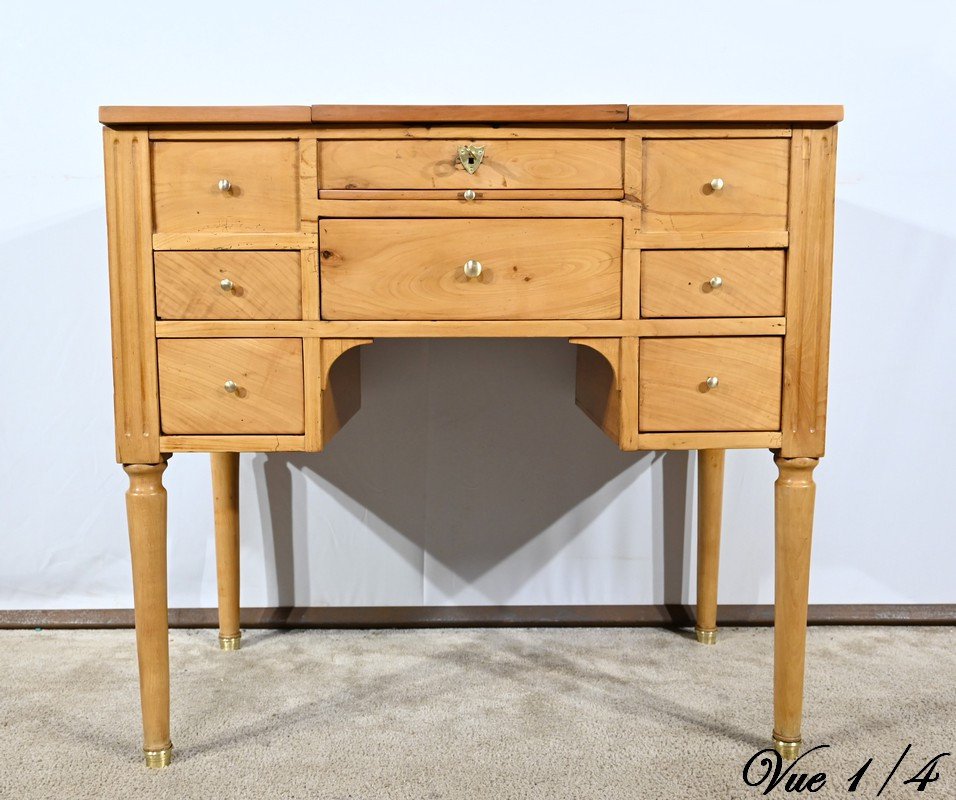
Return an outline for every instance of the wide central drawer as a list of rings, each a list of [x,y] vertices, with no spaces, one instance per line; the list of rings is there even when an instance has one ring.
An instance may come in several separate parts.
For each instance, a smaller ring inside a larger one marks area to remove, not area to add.
[[[441,189],[536,190],[588,189],[621,189],[623,184],[622,140],[458,140],[413,140],[320,141],[318,155],[320,189],[436,190]],[[459,154],[462,147],[471,149]]]
[[[397,219],[321,219],[319,239],[322,319],[336,320],[606,319],[620,318],[621,309],[622,220],[618,219],[435,219],[410,221]]]

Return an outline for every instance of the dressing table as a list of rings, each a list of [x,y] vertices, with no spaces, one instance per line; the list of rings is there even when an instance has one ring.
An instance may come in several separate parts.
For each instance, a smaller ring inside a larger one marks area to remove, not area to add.
[[[698,641],[716,642],[717,578],[724,454],[727,448],[769,448],[780,472],[775,487],[774,747],[788,759],[800,748],[814,469],[824,452],[836,140],[840,106],[599,106],[405,106],[103,107],[117,459],[129,475],[127,498],[146,765],[159,768],[171,763],[165,496],[161,478],[171,453],[211,452],[221,648],[239,648],[238,453],[320,451],[360,407],[360,350],[387,337],[551,337],[577,347],[576,404],[623,450],[699,450]]]

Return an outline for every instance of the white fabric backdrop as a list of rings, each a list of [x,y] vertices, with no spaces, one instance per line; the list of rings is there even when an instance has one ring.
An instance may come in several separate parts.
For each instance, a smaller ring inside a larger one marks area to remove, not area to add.
[[[266,4],[233,0],[227,3],[22,3],[4,9],[0,37],[0,366],[3,390],[0,402],[0,608],[129,607],[131,592],[123,500],[126,477],[114,462],[99,104],[735,102],[846,103],[847,119],[840,132],[828,456],[817,470],[818,503],[811,600],[820,603],[956,603],[956,542],[952,506],[956,323],[956,210],[954,5],[939,3],[793,3],[481,2],[473,29],[455,4],[417,1]],[[648,603],[694,600],[694,456],[620,453],[572,404],[574,349],[561,341],[380,341],[363,352],[363,408],[323,455],[242,457],[242,600],[245,605],[314,604]],[[772,601],[772,461],[765,451],[728,455],[721,602]],[[190,607],[216,603],[207,457],[181,454],[166,472],[170,501],[170,603]]]

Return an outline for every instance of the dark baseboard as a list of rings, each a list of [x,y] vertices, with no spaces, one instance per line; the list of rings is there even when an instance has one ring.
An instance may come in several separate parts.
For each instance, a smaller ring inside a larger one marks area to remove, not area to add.
[[[242,628],[340,628],[344,629],[478,627],[693,627],[695,607],[681,604],[658,605],[488,606],[370,607],[271,607],[241,609]],[[808,616],[810,625],[956,625],[956,604],[867,605],[810,605]],[[0,628],[133,628],[132,609],[65,610],[0,610]],[[726,605],[719,608],[718,621],[721,626],[770,626],[773,622],[773,605]],[[218,626],[216,608],[169,609],[170,626],[177,628],[214,628]]]

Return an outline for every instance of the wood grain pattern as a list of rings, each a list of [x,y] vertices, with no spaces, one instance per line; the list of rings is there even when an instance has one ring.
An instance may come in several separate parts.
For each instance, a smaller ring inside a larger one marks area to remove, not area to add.
[[[624,140],[624,178],[625,206],[632,211],[625,221],[624,249],[622,259],[622,319],[636,319],[640,317],[641,276],[641,252],[638,245],[634,240],[634,231],[640,229],[642,216],[641,197],[643,181],[643,160],[644,146],[642,136],[631,134]]]
[[[311,110],[309,106],[99,106],[99,121],[104,124],[141,125],[197,124],[307,124],[311,122]]]
[[[784,312],[785,275],[783,250],[667,250],[663,251],[642,251],[641,316],[646,317],[721,317],[782,316]],[[721,278],[721,284],[716,288],[710,284],[714,277]]]
[[[787,209],[789,141],[773,139],[697,140],[645,140],[643,204],[643,231],[683,231],[692,230],[735,231],[785,230],[787,226]],[[721,178],[725,184],[719,192],[712,189],[711,180]]]
[[[323,379],[322,356],[322,338],[302,338],[303,356],[303,388],[305,439],[305,449],[309,452],[318,452],[323,449],[322,414],[322,383]]]
[[[160,251],[154,255],[157,314],[160,319],[302,319],[301,287],[302,279],[299,253],[294,251]],[[225,291],[220,284],[223,279],[231,280],[235,287]]]
[[[180,452],[204,453],[221,452],[300,452],[306,450],[304,435],[161,435],[160,442],[163,452],[173,453]]]
[[[320,261],[323,318],[330,320],[392,320],[543,319],[612,318],[620,316],[621,246],[621,220],[464,220],[423,220],[412,226],[402,220],[323,220],[320,225]],[[477,278],[468,278],[463,271],[463,263],[476,258],[484,268]]]
[[[620,361],[621,339],[573,338],[568,341],[577,346],[575,403],[596,425],[616,443],[620,442],[621,414],[621,403],[618,373]]]
[[[469,140],[436,138],[427,140],[319,141],[320,189],[528,189],[620,189],[622,185],[622,142],[618,140]],[[459,162],[458,147],[471,144],[484,146],[484,155],[475,173],[470,175]]]
[[[655,139],[679,139],[702,138],[710,139],[733,138],[782,138],[786,139],[791,137],[791,128],[763,123],[751,124],[743,123],[736,125],[702,125],[694,123],[680,124],[644,125],[630,129],[639,132],[644,138]]]
[[[785,742],[800,742],[803,699],[809,578],[815,486],[812,476],[819,460],[811,458],[787,459],[779,456],[774,459],[780,473],[775,484],[775,606],[774,629],[774,739]]]
[[[326,218],[398,218],[405,219],[460,218],[464,216],[462,200],[408,200],[397,203],[392,200],[366,200],[361,202],[321,199],[303,206],[303,216]],[[619,201],[595,200],[584,202],[573,200],[503,200],[497,199],[471,203],[466,212],[469,218],[613,218],[625,218],[627,214],[627,205]]]
[[[630,203],[640,203],[643,180],[643,156],[644,148],[643,137],[639,134],[629,133],[624,141],[624,174],[623,178],[625,199]],[[637,221],[639,226],[640,219],[638,215]]]
[[[796,130],[792,143],[792,177],[790,191],[790,224],[791,239],[787,264],[787,315],[789,323],[784,352],[783,456],[822,456],[825,448],[832,269],[837,132],[835,128]]]
[[[640,344],[640,431],[770,431],[779,429],[782,374],[782,341],[780,337],[643,339]],[[709,390],[704,383],[712,375],[719,379],[719,386]]]
[[[477,337],[557,337],[686,336],[754,336],[783,335],[787,329],[784,317],[763,318],[728,318],[613,320],[494,320],[428,321],[160,321],[156,323],[156,335],[161,338],[221,338],[244,337],[267,338],[302,337],[360,338]]]
[[[717,625],[719,556],[721,531],[725,454],[724,449],[703,449],[698,452],[698,549],[697,572],[697,614],[695,628],[698,633],[716,633]]]
[[[219,625],[219,637],[232,638],[240,635],[240,599],[239,454],[235,452],[215,452],[210,455],[213,500]]]
[[[325,200],[450,200],[459,202],[463,215],[469,215],[477,202],[493,200],[619,200],[624,196],[623,189],[549,189],[545,190],[525,189],[481,189],[475,191],[476,197],[472,202],[464,198],[464,191],[456,189],[395,190],[381,189],[359,190],[335,189],[324,189],[319,191],[319,198]]]
[[[142,125],[161,124],[268,124],[335,123],[496,122],[621,122],[627,120],[639,122],[840,122],[843,118],[843,107],[839,105],[638,105],[607,104],[601,105],[345,105],[279,106],[100,106],[99,121],[104,124]]]
[[[740,336],[766,336],[781,335],[786,332],[786,322],[784,317],[763,317],[759,318],[648,319],[631,321],[626,320],[588,323],[592,326],[591,335],[614,335],[652,337]],[[524,332],[522,326],[531,324],[521,321],[512,323],[520,335],[531,335],[531,328]],[[380,323],[385,329],[385,334],[396,335],[397,331],[389,329],[388,325],[397,323]],[[598,333],[603,330],[608,333]]]
[[[641,288],[641,269],[642,251],[631,248],[625,248],[622,253],[621,306],[621,315],[622,319],[632,320],[640,318],[641,314],[640,308]]]
[[[293,233],[235,233],[227,231],[208,231],[195,233],[155,233],[152,238],[153,248],[157,250],[298,250],[302,248],[314,247],[316,238],[314,234],[301,232]]]
[[[638,450],[697,450],[710,448],[729,449],[771,449],[779,447],[782,439],[781,433],[777,431],[733,431],[729,432],[687,432],[641,433],[638,437]]]
[[[788,231],[671,231],[641,232],[629,227],[626,230],[626,239],[628,247],[648,249],[704,249],[711,248],[734,249],[766,249],[787,247],[789,240]]]
[[[124,466],[129,478],[126,502],[132,567],[136,637],[145,750],[156,751],[170,748],[170,698],[167,601],[167,495],[162,483],[162,475],[166,467],[165,459],[155,464],[128,464]]]
[[[162,427],[165,434],[304,434],[302,343],[300,339],[220,339],[214,340],[184,339],[180,340],[161,340],[158,347]],[[238,384],[238,391],[225,392],[224,383],[230,380]]]
[[[843,105],[630,105],[628,109],[628,119],[633,122],[838,122],[843,120]]]
[[[297,141],[298,153],[298,164],[299,194],[301,198],[314,198],[318,196],[318,184],[317,143],[314,138],[302,138]]]
[[[225,142],[175,142],[153,141],[152,146],[153,180],[153,213],[156,232],[167,233],[222,232],[237,233],[294,231],[298,229],[298,160],[296,143],[283,141]],[[230,181],[233,188],[225,192],[217,188],[221,178]]]
[[[627,119],[627,105],[613,105],[312,105],[311,110],[312,121],[318,123],[371,123],[468,122],[473,123],[496,122],[621,122]]]
[[[116,461],[126,463],[155,463],[160,461],[158,388],[154,331],[155,309],[153,291],[153,263],[150,243],[151,219],[149,146],[145,131],[119,131],[105,129],[103,133],[105,168],[114,399]]]
[[[361,402],[361,389],[360,350],[361,346],[371,344],[372,339],[321,339],[321,439],[323,448],[360,408]]]
[[[723,449],[777,447],[775,737],[782,742],[799,742],[813,485],[810,474],[824,448],[835,149],[840,106],[319,106],[242,108],[105,107],[101,117],[123,127],[105,130],[117,448],[130,476],[129,512],[146,746],[159,750],[170,743],[163,453],[212,451],[223,634],[238,633],[238,509],[236,483],[239,452],[320,451],[360,406],[360,346],[377,337],[561,337],[578,344],[575,401],[623,450],[700,449],[698,629],[715,629]],[[484,145],[482,166],[471,176],[457,163],[458,143]],[[469,281],[461,269],[467,258],[482,261],[482,275]],[[239,290],[226,294],[218,283],[227,276]],[[719,289],[707,291],[715,274],[723,279]],[[225,392],[226,380],[237,381],[239,392]],[[694,621],[683,606],[681,625]]]
[[[317,249],[303,249],[300,253],[301,284],[302,302],[302,314],[304,320],[320,320],[320,285],[318,255]]]
[[[626,337],[621,339],[621,353],[619,369],[619,380],[621,399],[621,423],[620,446],[622,450],[631,451],[639,449],[639,428],[640,380],[643,367],[639,360],[640,340],[635,337]]]
[[[444,123],[409,125],[383,123],[379,124],[343,124],[300,127],[293,126],[221,125],[207,125],[150,127],[149,134],[151,140],[185,141],[274,140],[306,141],[311,140],[452,139],[461,138],[467,140],[478,138],[498,140],[525,139],[619,139],[630,130],[638,130],[627,126],[606,126],[550,123],[510,125],[485,123],[459,124]],[[697,130],[699,125],[681,129],[671,125],[640,129],[659,131],[665,137],[672,130]],[[740,132],[743,128],[721,128],[717,134]],[[790,137],[790,128],[778,128],[776,135]],[[767,128],[749,126],[747,130],[758,130],[760,136]]]

